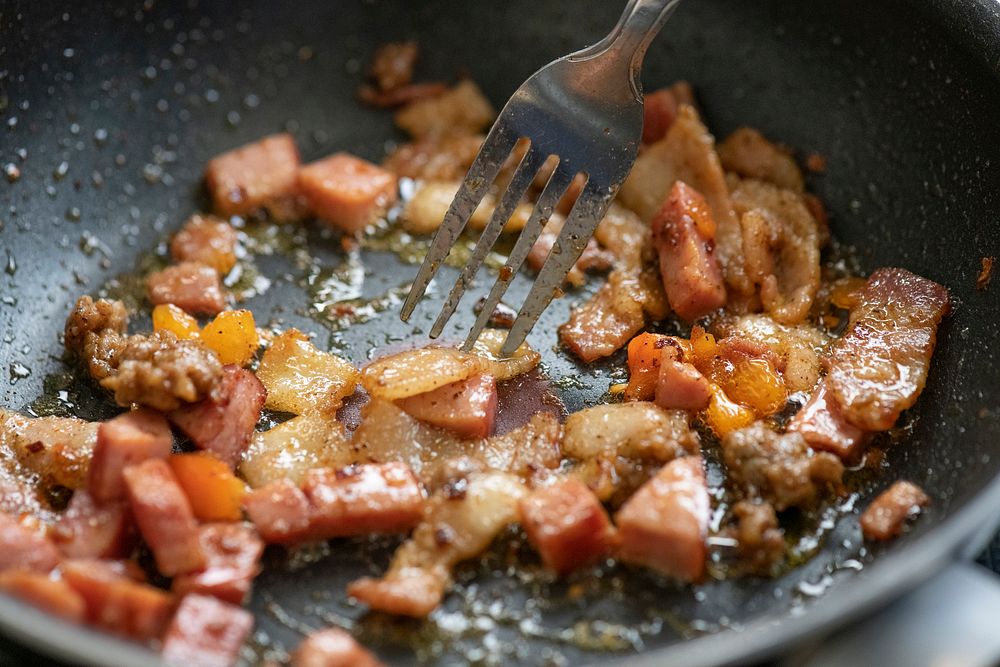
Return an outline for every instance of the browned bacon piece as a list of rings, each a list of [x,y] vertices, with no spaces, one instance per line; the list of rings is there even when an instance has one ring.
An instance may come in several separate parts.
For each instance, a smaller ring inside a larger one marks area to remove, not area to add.
[[[210,315],[215,315],[225,309],[227,300],[226,295],[218,274],[212,267],[189,261],[169,266],[162,270],[149,275],[147,279],[147,289],[150,302],[155,305],[162,304],[172,304],[190,313]]]
[[[569,477],[540,488],[520,500],[519,505],[521,523],[531,543],[538,551],[545,565],[560,575],[565,575],[575,570],[592,564],[610,553],[617,542],[617,535],[603,506],[586,484],[574,477]]]
[[[51,578],[48,574],[43,574],[27,570],[8,570],[0,573],[0,591],[17,598],[48,613],[75,623],[82,623],[85,618],[86,608],[82,597],[63,580]]]
[[[425,503],[424,491],[409,466],[399,463],[352,465],[342,470],[314,469],[306,474],[303,490],[311,505],[311,533],[318,539],[356,535],[406,532],[420,521]]]
[[[266,399],[267,392],[260,380],[251,372],[234,365],[228,365],[223,368],[224,375],[218,394],[218,400],[207,399],[199,403],[183,407],[170,413],[169,419],[195,443],[199,448],[210,451],[232,467],[237,465],[248,446]]]
[[[766,575],[770,574],[775,564],[783,558],[785,547],[784,534],[778,523],[774,508],[769,503],[743,500],[736,503],[733,507],[733,512],[737,520],[737,524],[733,533],[739,544],[738,549],[741,559],[738,566],[751,573]]]
[[[743,176],[769,182],[781,187],[800,193],[804,190],[803,176],[790,151],[771,142],[755,129],[744,127],[736,130],[718,146],[718,153],[722,166],[726,171],[735,172]]]
[[[278,134],[270,136],[220,155],[209,161],[205,174],[205,181],[212,198],[214,212],[222,216],[244,215],[266,207],[279,218],[286,217],[294,206],[290,205],[297,195],[297,176],[300,165],[299,152],[290,134]]]
[[[710,383],[692,364],[680,361],[673,356],[674,348],[667,346],[662,350],[654,401],[659,406],[667,409],[700,410],[707,408],[712,396]]]
[[[88,478],[88,490],[96,503],[106,503],[123,499],[126,494],[121,472],[127,467],[152,458],[166,459],[171,453],[173,438],[168,421],[159,413],[144,408],[115,417],[99,426]]]
[[[142,641],[159,638],[167,624],[174,607],[174,598],[169,593],[149,585],[135,581],[118,572],[106,561],[85,560],[65,560],[60,567],[63,578],[85,601],[87,622],[109,632]]]
[[[75,418],[59,417],[43,417],[33,418],[0,408],[0,446],[4,451],[11,452],[26,470],[37,474],[44,485],[54,483],[74,489],[84,485],[96,438],[98,424]]]
[[[726,305],[726,292],[721,269],[714,251],[716,228],[709,206],[700,193],[682,181],[676,181],[659,211],[654,216],[651,223],[653,243],[659,254],[661,275],[666,295],[672,309],[682,318],[692,321]]]
[[[299,187],[311,207],[319,217],[331,225],[349,233],[360,232],[397,200],[397,180],[394,174],[360,158],[341,152],[305,166],[299,171]]]
[[[381,91],[370,85],[361,86],[358,90],[358,97],[361,102],[370,106],[382,109],[397,107],[421,100],[437,97],[448,91],[448,85],[442,82],[421,82],[408,84],[389,90]]]
[[[652,568],[668,576],[684,581],[699,581],[705,571],[706,539],[710,509],[705,477],[700,456],[690,456],[673,460],[667,464],[626,502],[615,516],[621,539],[619,555],[622,560]]]
[[[680,104],[694,105],[694,97],[690,84],[685,81],[679,81],[671,86],[659,89],[645,95],[644,100],[643,113],[644,117],[642,139],[642,144],[651,144],[663,138],[676,118]]]
[[[451,582],[451,570],[458,562],[477,556],[488,547],[500,530],[518,519],[518,501],[527,493],[519,478],[507,473],[488,472],[472,474],[442,489],[430,499],[422,521],[414,530],[411,537],[395,553],[389,569],[381,579],[363,578],[349,584],[348,593],[373,609],[389,613],[420,618],[428,615],[438,606]]]
[[[851,314],[849,329],[832,347],[828,363],[827,385],[847,421],[859,428],[871,431],[883,431],[893,427],[902,411],[912,406],[924,387],[936,339],[937,326],[950,308],[949,292],[939,284],[899,268],[882,268],[872,273]]]
[[[52,538],[62,553],[71,558],[110,558],[124,556],[132,544],[134,534],[132,520],[126,503],[122,500],[97,503],[86,489],[79,489],[74,494],[67,508],[60,517],[50,533]]]
[[[435,390],[407,398],[398,400],[397,405],[410,415],[427,423],[450,431],[463,438],[486,438],[492,434],[497,409],[497,392],[495,379],[488,375],[478,375],[466,380],[446,385]]]
[[[249,593],[253,580],[260,571],[259,563],[265,545],[253,527],[243,523],[214,523],[202,525],[199,530],[199,539],[202,551],[205,555],[206,564],[203,570],[177,576],[173,579],[172,590],[179,595],[194,593],[213,596],[227,602],[238,605],[243,604]]]
[[[930,499],[920,487],[908,481],[897,481],[888,489],[879,495],[863,513],[860,520],[863,533],[867,540],[888,540],[897,536],[903,531],[906,521],[917,514],[930,503]]]
[[[126,468],[123,473],[132,511],[141,534],[154,556],[159,571],[167,577],[202,569],[206,563],[198,538],[198,525],[188,500],[167,463],[160,459],[150,459],[138,465]]]
[[[807,402],[792,419],[787,426],[787,431],[799,433],[813,449],[834,453],[845,461],[853,462],[858,459],[863,447],[870,438],[870,433],[856,427],[844,418],[836,402],[830,395],[826,381],[822,380],[815,389]]]
[[[228,604],[210,596],[189,594],[182,599],[164,635],[161,651],[165,662],[173,667],[230,667],[237,662],[240,649],[253,627],[253,616],[247,611],[237,606]]]
[[[42,572],[48,572],[58,564],[60,556],[54,544],[43,533],[20,522],[13,516],[5,513],[0,513],[0,571],[14,568]]]
[[[172,239],[170,245],[171,255],[175,262],[193,262],[212,267],[221,275],[227,274],[236,263],[236,255],[237,233],[230,224],[215,217],[195,214],[185,224]]]
[[[291,667],[382,667],[383,663],[363,647],[346,631],[332,627],[316,631],[308,635],[292,656]]]
[[[299,487],[290,480],[284,479],[269,484],[246,495],[244,499],[244,509],[263,539],[269,543],[295,543],[309,538],[311,511],[308,499]]]
[[[655,320],[668,314],[658,277],[627,271],[613,270],[608,277],[608,281],[589,300],[573,310],[568,321],[559,328],[560,340],[583,361],[588,363],[610,355],[626,345],[645,325],[647,313]]]

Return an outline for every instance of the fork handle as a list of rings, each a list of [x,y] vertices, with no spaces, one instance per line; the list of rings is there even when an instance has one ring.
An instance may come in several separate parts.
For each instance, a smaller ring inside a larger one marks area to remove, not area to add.
[[[633,80],[638,83],[642,61],[649,46],[680,2],[680,0],[629,0],[617,24],[608,36],[593,46],[579,53],[580,56],[592,57],[600,55],[616,56],[629,59],[629,72]]]

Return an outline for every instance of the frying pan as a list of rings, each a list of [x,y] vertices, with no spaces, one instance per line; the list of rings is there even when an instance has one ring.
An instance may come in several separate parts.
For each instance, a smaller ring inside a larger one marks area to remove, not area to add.
[[[981,256],[1000,255],[1000,80],[1000,6],[992,0],[883,1],[693,0],[684,3],[649,53],[644,75],[648,88],[685,77],[694,83],[709,126],[721,137],[743,123],[828,161],[827,173],[810,177],[810,188],[828,204],[836,237],[855,246],[861,270],[896,264],[949,286],[958,308],[942,328],[928,386],[906,423],[907,438],[887,448],[884,475],[858,488],[857,509],[896,478],[910,479],[927,490],[934,504],[907,535],[886,546],[862,548],[854,508],[835,516],[814,558],[776,579],[712,581],[694,588],[674,588],[641,573],[609,572],[604,584],[575,601],[558,582],[512,585],[497,559],[466,569],[435,630],[389,619],[361,619],[355,630],[388,661],[452,662],[476,658],[481,650],[515,663],[540,663],[560,655],[571,665],[624,657],[632,664],[703,664],[760,659],[827,632],[882,605],[981,547],[1000,519],[1000,373],[1000,285],[975,289]],[[0,160],[15,165],[20,178],[0,184],[0,405],[24,409],[45,391],[64,390],[75,412],[98,418],[101,404],[88,385],[66,384],[57,334],[74,298],[134,269],[137,259],[204,203],[198,186],[204,162],[214,154],[284,128],[294,133],[307,161],[341,149],[378,161],[389,139],[400,140],[388,114],[360,109],[353,99],[361,68],[377,43],[413,37],[422,43],[421,78],[450,78],[464,68],[498,105],[539,65],[603,36],[621,8],[605,1],[472,3],[387,1],[65,3],[9,0],[0,9]],[[371,561],[362,542],[344,542],[310,555],[310,567],[290,570],[279,552],[266,554],[273,567],[258,580],[251,607],[273,645],[295,646],[298,629],[362,618],[339,594],[347,580],[385,566],[392,544],[377,544]],[[360,363],[371,349],[412,335],[390,309],[368,322],[335,332],[312,313],[295,264],[279,253],[256,260],[273,285],[247,302],[260,321],[300,327]],[[91,664],[156,664],[149,654],[115,640],[55,622],[10,600],[1,599],[0,624],[9,635],[62,659]],[[530,337],[552,378],[573,377],[557,388],[570,411],[600,400],[622,359],[582,368],[554,346],[555,332],[576,295],[555,302]],[[364,296],[384,295],[401,286],[416,270],[387,252],[365,251]],[[600,634],[602,620],[633,629],[614,635],[621,654],[565,644],[563,627]],[[317,263],[332,267],[344,261],[337,241],[312,227],[309,232]],[[472,308],[463,306],[447,334],[455,337],[472,322]],[[425,319],[436,313],[439,294],[418,310]],[[525,292],[523,276],[509,300]]]

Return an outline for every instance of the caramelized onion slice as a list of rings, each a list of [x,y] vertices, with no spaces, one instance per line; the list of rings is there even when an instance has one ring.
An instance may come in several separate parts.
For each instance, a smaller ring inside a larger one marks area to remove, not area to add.
[[[524,344],[511,357],[502,359],[497,356],[504,339],[504,333],[496,330],[485,330],[477,342],[473,353],[468,353],[454,348],[432,347],[404,351],[375,360],[362,371],[362,384],[370,395],[388,400],[395,400],[429,392],[445,385],[464,380],[476,374],[490,374],[498,381],[506,380],[529,371],[539,363],[540,355]]]

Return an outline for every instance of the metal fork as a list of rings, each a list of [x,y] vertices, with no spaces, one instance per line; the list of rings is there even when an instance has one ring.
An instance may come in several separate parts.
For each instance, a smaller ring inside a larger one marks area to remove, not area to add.
[[[643,120],[643,100],[639,74],[646,49],[681,0],[630,0],[613,31],[599,43],[551,62],[529,78],[510,98],[486,138],[434,238],[401,310],[401,319],[406,322],[519,139],[529,142],[510,180],[430,332],[432,338],[439,336],[518,203],[547,159],[558,160],[462,348],[470,350],[576,174],[584,174],[586,181],[506,338],[500,354],[507,357],[517,349],[560,288],[567,272],[576,262],[634,163],[640,142]]]

